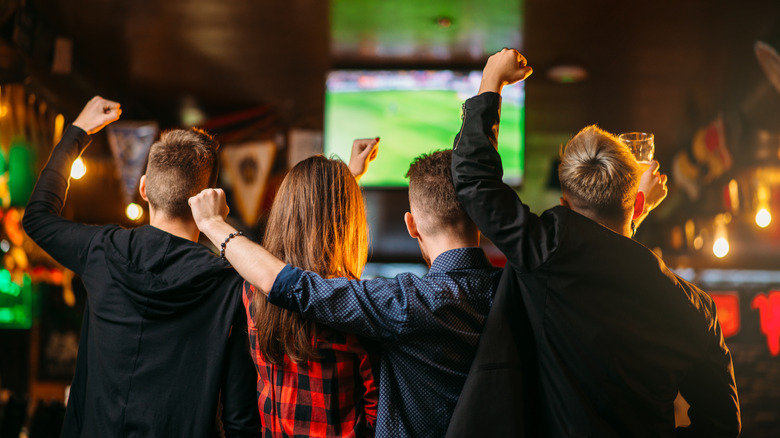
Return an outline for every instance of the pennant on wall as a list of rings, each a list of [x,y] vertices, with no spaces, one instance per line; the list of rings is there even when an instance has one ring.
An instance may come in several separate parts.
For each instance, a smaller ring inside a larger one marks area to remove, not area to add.
[[[119,172],[123,194],[124,203],[128,204],[135,201],[140,177],[144,171],[150,147],[156,138],[159,130],[156,122],[140,122],[127,121],[113,123],[106,128],[108,139],[117,168]]]
[[[755,45],[755,52],[761,66],[767,78],[774,87],[780,92],[780,57],[773,47],[763,42],[759,41]]]
[[[672,174],[676,183],[694,200],[698,198],[702,187],[710,183],[730,169],[733,161],[725,139],[723,116],[719,115],[716,119],[706,126],[700,128],[695,134],[690,149],[679,151],[675,156],[672,163]]]
[[[233,197],[236,202],[242,221],[248,225],[254,225],[258,220],[262,206],[263,196],[276,152],[276,144],[271,141],[258,141],[224,146],[221,153],[222,165],[226,170],[232,185]]]

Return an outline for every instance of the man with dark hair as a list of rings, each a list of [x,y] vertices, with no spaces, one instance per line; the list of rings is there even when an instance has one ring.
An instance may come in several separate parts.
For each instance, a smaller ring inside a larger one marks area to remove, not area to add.
[[[497,148],[501,87],[525,79],[531,72],[522,54],[506,49],[490,57],[484,70],[479,94],[465,102],[463,126],[453,148],[453,176],[458,198],[479,228],[508,258],[503,285],[499,288],[470,374],[448,432],[449,437],[491,436],[600,437],[738,436],[740,429],[740,412],[731,358],[717,319],[717,309],[708,294],[673,274],[653,252],[632,240],[632,221],[643,217],[646,192],[638,191],[640,169],[627,147],[614,136],[593,126],[584,129],[565,146],[558,171],[563,193],[561,205],[536,216],[502,180],[501,161]],[[679,392],[690,404],[690,427],[675,429],[674,402]],[[539,392],[532,404],[520,394],[538,381]],[[522,363],[532,357],[536,374],[526,375]],[[528,428],[540,419],[540,429]],[[528,414],[537,407],[540,415]]]
[[[225,255],[239,273],[250,283],[268,295],[269,302],[300,313],[306,317],[339,330],[379,341],[382,351],[376,435],[383,437],[440,437],[444,434],[473,357],[481,329],[490,307],[500,270],[491,266],[482,250],[478,248],[479,234],[456,200],[450,172],[452,151],[441,151],[415,159],[408,172],[410,209],[404,217],[409,234],[418,241],[423,256],[431,268],[422,279],[412,274],[401,274],[391,279],[349,280],[342,278],[324,279],[313,273],[295,268],[274,257],[260,246],[243,237],[227,238],[236,231],[223,220],[227,212],[224,195],[220,190],[207,190],[190,200],[194,217],[202,232],[217,245],[225,243]]]
[[[90,100],[55,148],[36,185],[25,212],[23,223],[26,233],[56,260],[82,277],[88,297],[75,372],[61,436],[186,437],[213,437],[216,431],[217,412],[221,393],[222,411],[221,422],[227,436],[258,436],[260,424],[256,403],[254,366],[246,348],[246,326],[240,293],[241,280],[229,264],[198,243],[199,232],[187,207],[187,199],[215,182],[218,144],[204,133],[180,130],[165,132],[151,148],[147,174],[140,179],[140,194],[149,201],[150,225],[128,230],[115,225],[91,226],[72,222],[60,216],[66,198],[71,164],[87,147],[90,136],[118,118],[121,112],[119,104],[97,97]]]
[[[148,202],[156,210],[166,212],[170,216],[190,219],[191,213],[188,204],[181,202],[204,187],[213,187],[216,183],[218,167],[217,142],[206,132],[196,129],[185,130],[176,129],[163,132],[159,140],[150,149],[146,174],[142,177]]]
[[[427,235],[432,236],[448,233],[454,237],[459,236],[479,236],[476,226],[466,214],[454,194],[454,188],[446,181],[452,177],[450,169],[452,156],[451,151],[441,151],[428,155],[420,156],[413,161],[406,175],[410,179],[409,196],[410,206],[414,205],[416,211],[417,221],[416,226]],[[430,260],[422,247],[424,260],[430,265]]]

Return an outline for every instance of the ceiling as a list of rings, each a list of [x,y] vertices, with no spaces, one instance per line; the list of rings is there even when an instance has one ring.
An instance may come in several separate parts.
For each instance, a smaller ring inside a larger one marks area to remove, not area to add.
[[[82,0],[76,4],[63,0],[27,0],[22,8],[18,0],[0,0],[0,34],[7,43],[0,46],[0,81],[32,76],[35,84],[71,118],[90,95],[97,93],[121,101],[127,118],[160,120],[163,126],[177,124],[182,101],[193,101],[211,116],[262,104],[274,109],[283,127],[321,129],[325,74],[336,67],[422,67],[481,68],[488,55],[506,46],[520,48],[536,71],[526,82],[527,180],[525,199],[538,211],[558,197],[543,190],[559,146],[583,126],[595,123],[612,132],[651,131],[656,135],[657,157],[666,173],[675,154],[690,147],[694,132],[722,113],[726,115],[732,153],[738,157],[751,151],[750,133],[761,127],[780,131],[780,95],[767,82],[753,54],[753,44],[761,39],[780,49],[780,3],[776,0],[731,1],[719,0],[632,2],[613,0],[566,1],[562,0],[425,0],[288,0],[284,2],[233,0]],[[68,74],[50,75],[51,48],[44,43],[57,36],[69,37],[73,43],[73,70]],[[589,77],[581,83],[558,83],[545,76],[551,66],[571,63],[586,68]],[[13,30],[20,31],[20,14],[33,47],[11,43]]]
[[[272,104],[289,125],[321,128],[323,77],[332,66],[451,66],[481,68],[487,55],[506,46],[521,48],[537,72],[528,80],[527,130],[534,135],[569,135],[588,123],[597,123],[612,131],[651,130],[656,133],[659,157],[667,157],[689,139],[692,130],[726,108],[743,105],[762,79],[751,45],[760,38],[780,46],[780,1],[752,0],[749,7],[733,1],[629,2],[610,0],[569,1],[557,0],[426,0],[332,0],[330,5],[320,0],[291,0],[283,2],[232,0],[136,0],[81,0],[76,7],[64,0],[28,0],[25,11],[52,34],[66,36],[73,40],[74,67],[71,76],[87,93],[98,92],[126,101],[126,110],[175,123],[178,107],[187,95],[212,112],[261,103]],[[546,79],[545,70],[559,63],[575,63],[586,67],[590,77],[581,84],[560,84]],[[7,8],[17,2],[4,0]]]

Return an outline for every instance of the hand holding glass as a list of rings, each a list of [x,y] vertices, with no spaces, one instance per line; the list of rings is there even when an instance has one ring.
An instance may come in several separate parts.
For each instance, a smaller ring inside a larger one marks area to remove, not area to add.
[[[634,132],[620,134],[618,138],[627,145],[639,163],[645,171],[649,167],[654,155],[654,136],[652,133]]]

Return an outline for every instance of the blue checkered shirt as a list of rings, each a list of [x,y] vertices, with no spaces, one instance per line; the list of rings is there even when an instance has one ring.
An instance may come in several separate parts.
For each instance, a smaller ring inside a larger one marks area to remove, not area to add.
[[[309,318],[338,330],[380,341],[382,350],[376,437],[443,437],[474,357],[479,336],[490,308],[501,270],[492,266],[480,248],[461,248],[444,252],[435,259],[428,273],[421,278],[407,272],[390,279],[379,278],[370,280],[324,279],[316,274],[287,265],[277,277],[268,298],[271,303],[300,313]]]

